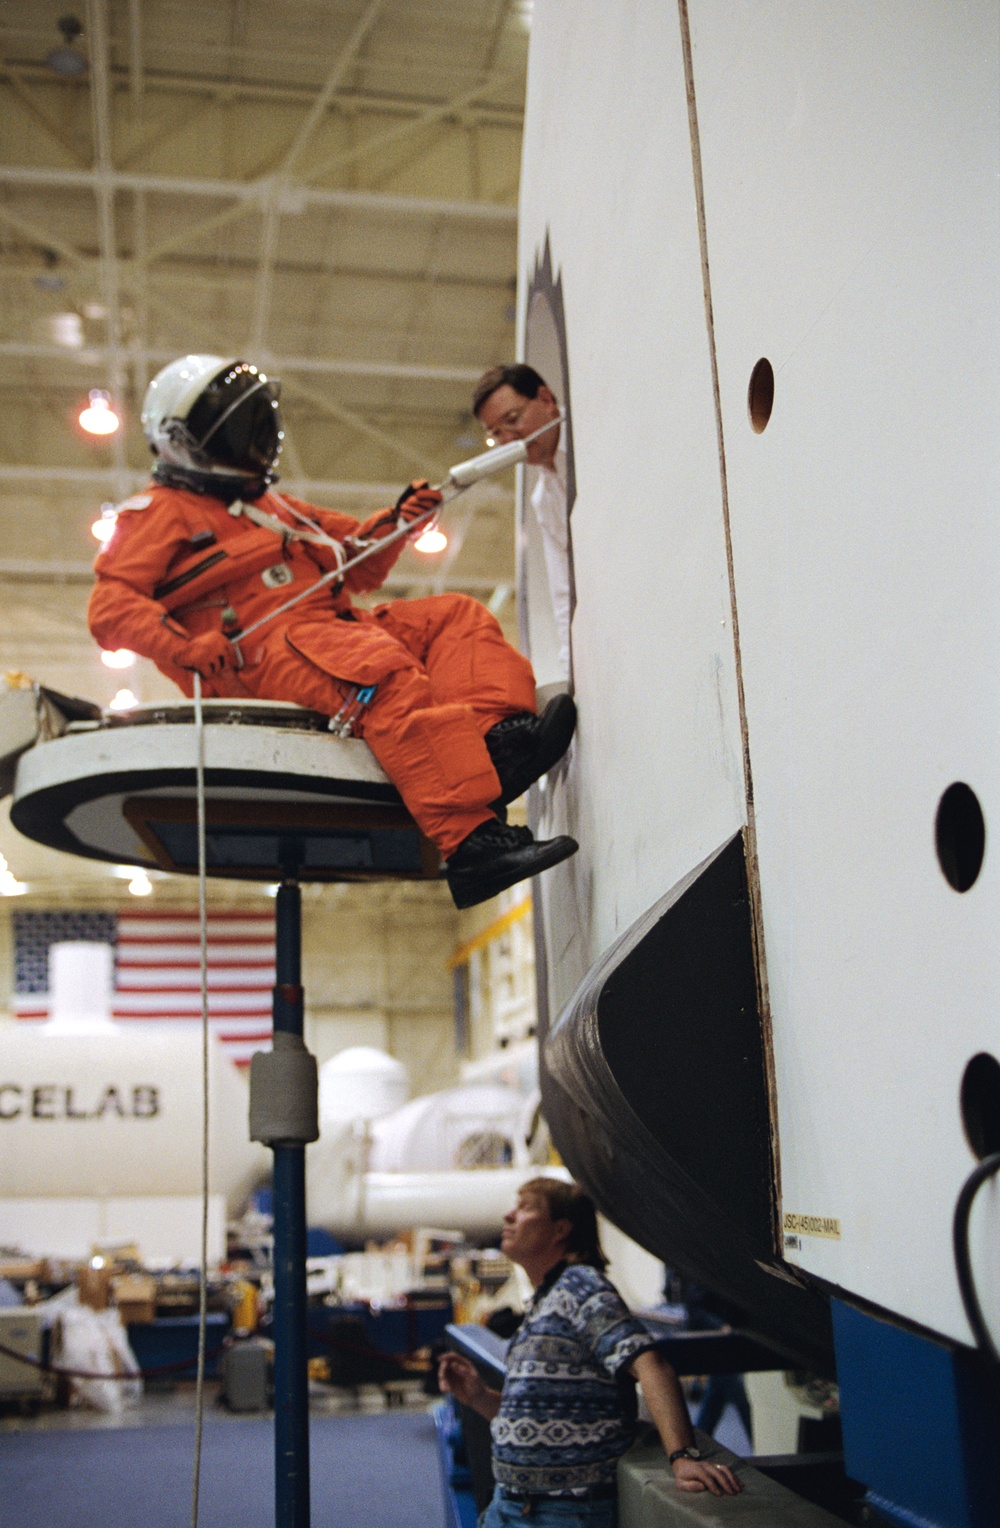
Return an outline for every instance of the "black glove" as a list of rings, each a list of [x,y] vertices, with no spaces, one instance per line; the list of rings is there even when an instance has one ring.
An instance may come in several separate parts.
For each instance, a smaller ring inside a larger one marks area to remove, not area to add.
[[[398,520],[410,522],[423,516],[437,508],[444,501],[440,491],[430,487],[425,479],[413,481],[403,492],[395,504],[395,513]]]

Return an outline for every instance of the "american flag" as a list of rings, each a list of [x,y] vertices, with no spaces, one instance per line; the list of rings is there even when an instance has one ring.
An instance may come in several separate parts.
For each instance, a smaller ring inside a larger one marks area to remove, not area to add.
[[[112,1016],[124,1023],[198,1023],[201,1017],[199,920],[197,914],[147,911],[117,914],[15,914],[16,989],[12,1006],[19,1019],[48,1018],[48,947],[59,939],[101,939],[116,946],[115,981]],[[247,1065],[253,1052],[271,1046],[271,992],[274,983],[275,935],[273,911],[208,914],[208,1001],[210,1026],[237,1065]]]

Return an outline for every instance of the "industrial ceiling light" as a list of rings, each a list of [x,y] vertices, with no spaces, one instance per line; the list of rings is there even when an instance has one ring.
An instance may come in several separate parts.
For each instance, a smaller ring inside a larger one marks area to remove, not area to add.
[[[101,661],[107,667],[113,669],[123,669],[134,665],[136,661],[136,653],[126,649],[102,650],[101,655]]]
[[[102,505],[100,518],[91,524],[91,532],[94,537],[103,544],[109,541],[114,533],[117,519],[117,508],[112,502],[106,502]]]
[[[130,689],[124,688],[117,691],[115,695],[109,703],[108,710],[115,712],[127,711],[135,708],[139,704],[138,700]]]
[[[133,896],[146,896],[152,894],[153,886],[146,872],[140,869],[134,875],[130,881],[128,889]]]
[[[84,343],[84,336],[81,317],[76,311],[67,311],[52,315],[49,320],[50,327],[55,343],[68,348],[81,348]]]
[[[112,408],[110,394],[104,390],[94,389],[89,392],[89,404],[79,414],[79,424],[87,433],[98,436],[112,435],[119,428],[120,420]]]
[[[55,73],[65,78],[76,78],[87,71],[87,60],[71,46],[82,33],[83,27],[79,19],[71,14],[60,18],[57,24],[64,41],[63,46],[51,51],[46,60],[49,68]]]
[[[414,549],[422,554],[431,555],[439,553],[447,547],[448,539],[445,533],[437,527],[429,527],[414,543]]]

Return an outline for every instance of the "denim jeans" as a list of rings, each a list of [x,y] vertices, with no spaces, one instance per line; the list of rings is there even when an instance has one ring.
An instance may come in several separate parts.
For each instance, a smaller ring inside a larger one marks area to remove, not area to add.
[[[524,1515],[524,1502],[505,1498],[498,1486],[492,1499],[479,1519],[478,1528],[617,1528],[617,1502],[613,1497],[594,1500],[554,1497],[533,1499],[530,1514]]]

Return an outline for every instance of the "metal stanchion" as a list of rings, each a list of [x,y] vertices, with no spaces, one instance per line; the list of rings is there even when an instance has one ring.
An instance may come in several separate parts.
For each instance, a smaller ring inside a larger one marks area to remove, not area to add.
[[[274,1367],[276,1524],[281,1528],[308,1528],[310,1517],[309,1436],[307,1353],[305,1156],[305,1143],[274,1142],[273,1206],[274,1216]],[[276,901],[276,982],[273,1001],[274,1033],[303,1037],[303,994],[301,984],[301,891],[297,882],[280,885]]]
[[[298,883],[290,875],[278,889],[276,908],[276,979],[273,998],[274,1049],[269,1053],[257,1053],[251,1062],[251,1137],[265,1142],[274,1151],[273,1190],[275,1485],[276,1528],[310,1528],[306,1262],[305,1145],[318,1137],[316,1062],[303,1043],[303,994],[301,984],[301,895]]]

